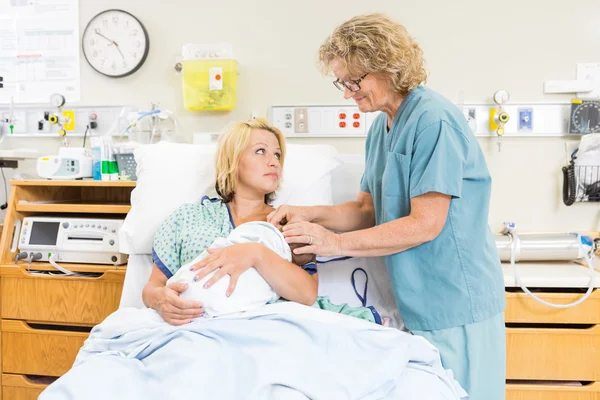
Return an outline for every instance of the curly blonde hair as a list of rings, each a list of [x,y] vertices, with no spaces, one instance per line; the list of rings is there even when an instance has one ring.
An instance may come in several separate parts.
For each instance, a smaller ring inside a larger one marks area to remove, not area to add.
[[[248,144],[252,130],[265,130],[274,134],[278,141],[281,153],[279,161],[283,168],[286,151],[285,138],[281,131],[269,123],[264,117],[247,121],[239,122],[234,124],[229,128],[219,137],[217,154],[215,162],[216,172],[216,180],[215,187],[216,191],[225,204],[232,201],[236,191],[238,171],[240,155]],[[265,195],[265,203],[268,204],[274,199],[275,192]]]
[[[354,17],[338,26],[319,49],[319,59],[321,72],[330,73],[332,61],[337,60],[341,61],[352,76],[358,76],[368,73],[381,73],[389,77],[394,90],[405,96],[413,89],[422,83],[426,83],[427,75],[424,65],[423,53],[419,45],[408,33],[403,25],[392,20],[382,13],[374,13]]]

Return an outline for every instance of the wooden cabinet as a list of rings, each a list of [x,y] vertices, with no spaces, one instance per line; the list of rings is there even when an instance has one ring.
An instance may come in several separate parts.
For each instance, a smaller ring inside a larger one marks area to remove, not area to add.
[[[536,302],[523,293],[507,293],[507,307],[505,313],[507,328],[507,400],[600,400],[600,289],[595,289],[587,300],[575,307],[564,309],[551,308]],[[560,292],[560,288],[548,293],[537,293],[540,297],[553,303],[570,303],[581,297],[581,293]]]
[[[11,182],[12,189],[0,241],[0,336],[1,398],[5,400],[34,400],[55,379],[69,370],[91,329],[118,308],[127,265],[63,264],[74,272],[93,273],[88,276],[40,275],[31,272],[55,270],[49,263],[34,262],[29,265],[22,261],[15,263],[16,252],[10,246],[17,241],[18,231],[14,223],[28,216],[47,216],[68,215],[74,217],[111,218],[124,218],[130,208],[130,196],[136,182],[66,181],[25,180]]]
[[[556,384],[511,384],[507,385],[507,400],[596,400],[600,399],[600,383],[594,382],[579,386]]]

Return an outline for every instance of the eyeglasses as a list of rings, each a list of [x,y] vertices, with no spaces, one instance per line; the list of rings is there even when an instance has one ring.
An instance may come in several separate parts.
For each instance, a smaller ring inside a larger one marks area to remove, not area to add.
[[[357,80],[341,81],[338,79],[334,81],[333,82],[333,83],[336,87],[337,88],[342,91],[346,88],[353,92],[355,92],[361,89],[360,85],[358,84],[369,74],[367,73],[366,73]]]

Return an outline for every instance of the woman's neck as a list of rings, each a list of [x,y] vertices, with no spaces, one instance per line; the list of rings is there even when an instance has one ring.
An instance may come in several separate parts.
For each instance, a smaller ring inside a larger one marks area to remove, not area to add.
[[[236,193],[234,199],[230,203],[230,209],[235,221],[246,221],[258,215],[267,214],[270,207],[264,202],[264,198],[258,198],[254,196],[245,196],[242,194]]]
[[[391,127],[392,121],[393,121],[404,99],[404,97],[399,94],[395,93],[390,96],[390,100],[380,109],[388,116],[388,131]]]

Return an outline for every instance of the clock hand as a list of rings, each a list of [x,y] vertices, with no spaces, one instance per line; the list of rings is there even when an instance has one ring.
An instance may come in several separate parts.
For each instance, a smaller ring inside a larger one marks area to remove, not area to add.
[[[125,58],[121,50],[120,49],[119,45],[115,42],[113,42],[115,45],[117,49],[121,55],[124,60]]]
[[[96,34],[104,38],[109,41],[109,42],[114,43],[114,41],[108,38],[104,35],[102,34],[98,28],[96,28],[95,31]]]

